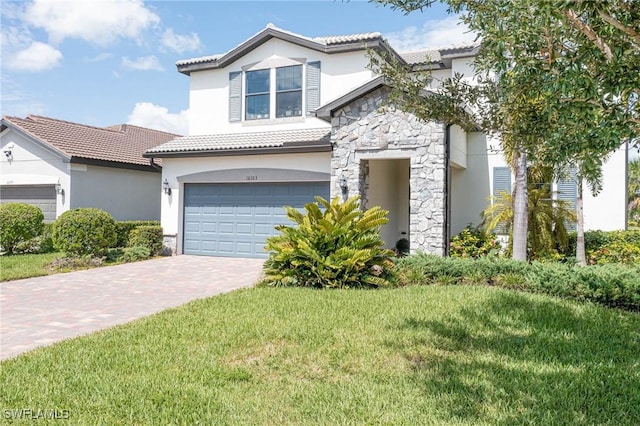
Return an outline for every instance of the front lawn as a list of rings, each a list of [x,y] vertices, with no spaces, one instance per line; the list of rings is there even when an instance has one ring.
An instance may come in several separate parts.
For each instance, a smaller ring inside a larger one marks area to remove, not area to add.
[[[9,255],[4,255],[0,256],[0,281],[12,280],[47,275],[53,272],[49,268],[50,263],[57,257],[62,256],[62,253],[47,253],[43,254],[31,254]]]
[[[198,301],[127,325],[38,350],[2,363],[0,378],[2,409],[67,410],[72,424],[427,424],[518,424],[640,424],[640,318],[637,314],[548,297],[482,286],[423,286],[374,291],[356,290],[323,291],[292,288],[256,288]]]

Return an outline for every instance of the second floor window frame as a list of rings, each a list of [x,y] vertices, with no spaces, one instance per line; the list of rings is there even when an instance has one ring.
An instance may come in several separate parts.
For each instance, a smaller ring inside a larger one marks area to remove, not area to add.
[[[246,83],[245,104],[245,120],[269,119],[271,110],[271,69],[261,69],[263,70],[246,71],[245,76]]]

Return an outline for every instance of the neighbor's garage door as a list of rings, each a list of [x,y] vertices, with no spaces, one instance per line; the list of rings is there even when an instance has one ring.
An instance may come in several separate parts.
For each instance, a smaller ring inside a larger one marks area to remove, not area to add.
[[[301,209],[306,203],[314,201],[315,194],[329,199],[329,182],[305,182],[304,183],[222,184],[185,184],[184,209],[184,253],[199,255],[241,257],[267,257],[264,247],[267,237],[276,234],[274,226],[278,224],[291,224],[281,206],[288,205]]]
[[[43,212],[45,222],[53,222],[56,218],[56,193],[54,185],[6,186],[0,186],[0,204],[15,202],[18,203],[25,203],[39,207]]]

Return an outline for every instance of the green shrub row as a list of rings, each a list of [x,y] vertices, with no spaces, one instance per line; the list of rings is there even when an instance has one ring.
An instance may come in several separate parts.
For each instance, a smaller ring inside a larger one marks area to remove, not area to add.
[[[584,236],[585,244],[585,250],[588,263],[593,264],[619,263],[634,264],[640,263],[640,231],[586,231]],[[569,235],[569,243],[566,253],[562,253],[568,258],[575,256],[576,242],[577,237],[575,232]]]
[[[556,263],[529,263],[498,258],[482,258],[478,259],[446,258],[422,254],[418,254],[397,260],[397,285],[453,284],[471,284],[490,285],[592,302],[611,307],[615,307],[633,311],[640,311],[640,266],[610,264],[585,267]]]
[[[126,247],[130,246],[129,242],[129,238],[131,231],[141,226],[160,226],[160,221],[117,221],[116,224],[116,239],[117,239],[115,247]]]
[[[161,225],[159,221],[114,221],[110,214],[102,210],[85,208],[71,210],[62,214],[54,224],[45,224],[43,214],[39,208],[23,203],[7,203],[0,206],[0,248],[9,253],[44,253],[61,250],[73,255],[103,255],[106,249],[114,247],[130,247],[139,246],[146,247],[151,256],[161,254],[163,246]],[[133,232],[134,242],[129,241]]]
[[[586,231],[584,237],[586,251],[594,251],[599,249],[603,246],[616,242],[620,242],[629,243],[640,247],[640,231],[635,230],[633,231],[597,231]],[[575,253],[577,236],[575,232],[571,232],[569,235],[569,242],[567,250],[567,254],[571,254]]]

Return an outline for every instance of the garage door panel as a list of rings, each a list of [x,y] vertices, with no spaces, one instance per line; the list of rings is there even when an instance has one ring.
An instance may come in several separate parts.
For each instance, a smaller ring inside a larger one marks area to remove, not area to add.
[[[243,257],[267,257],[264,246],[268,237],[276,234],[275,225],[290,223],[282,206],[289,205],[302,210],[305,203],[314,201],[314,194],[329,198],[329,186],[327,182],[297,183],[202,184],[185,184],[185,233],[184,254],[192,254]]]
[[[24,203],[38,207],[43,213],[45,222],[53,222],[56,218],[56,198],[57,196],[54,185],[17,185],[13,186],[3,185],[0,188],[0,204],[11,203]]]

